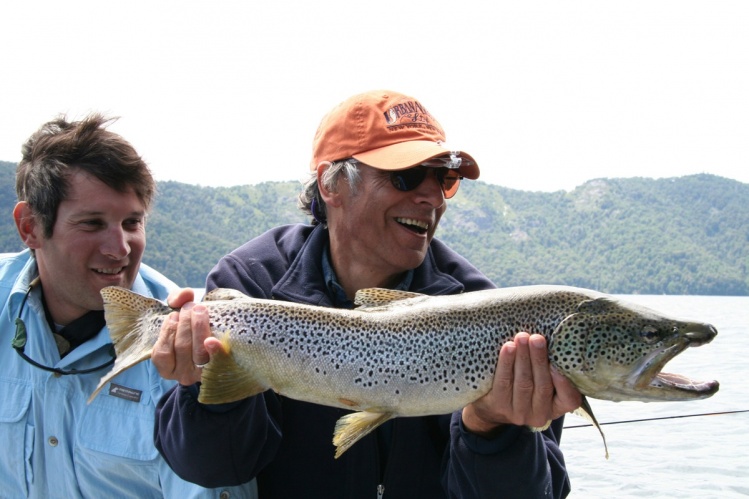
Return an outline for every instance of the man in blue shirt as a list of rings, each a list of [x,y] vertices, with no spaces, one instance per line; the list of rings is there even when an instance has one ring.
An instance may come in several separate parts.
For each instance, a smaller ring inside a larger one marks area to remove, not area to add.
[[[564,377],[550,371],[544,336],[520,333],[499,352],[494,387],[485,397],[452,414],[396,419],[384,424],[335,459],[331,432],[344,410],[292,400],[271,391],[231,404],[209,406],[198,403],[200,368],[222,344],[209,336],[206,308],[196,303],[166,322],[151,358],[163,376],[180,381],[158,404],[156,444],[179,475],[207,486],[238,483],[255,476],[262,499],[299,497],[319,499],[377,497],[391,498],[490,497],[511,498],[564,497],[571,490],[559,444],[563,414],[580,406],[580,394]],[[480,173],[476,161],[467,152],[447,147],[441,126],[418,100],[395,91],[373,91],[351,97],[332,110],[321,122],[314,140],[310,176],[300,197],[302,208],[315,218],[313,224],[277,227],[244,244],[221,259],[208,276],[207,289],[234,288],[254,297],[349,309],[357,289],[382,287],[435,295],[448,295],[494,287],[493,283],[467,261],[432,236],[462,178],[476,179]],[[532,433],[525,426],[542,426],[550,419],[555,420],[546,432]],[[172,296],[174,306],[191,297],[190,292]]]
[[[161,379],[151,362],[143,362],[121,376],[88,406],[86,401],[114,360],[114,351],[105,322],[100,289],[114,284],[162,300],[176,285],[141,262],[146,243],[145,220],[155,192],[155,183],[146,164],[129,143],[106,128],[111,121],[97,114],[72,123],[61,117],[43,125],[24,145],[16,176],[17,202],[12,214],[26,251],[0,257],[0,444],[0,497],[63,498],[102,497],[133,498],[256,498],[254,482],[211,490],[179,479],[162,459],[153,444],[154,409],[158,400],[175,383]]]

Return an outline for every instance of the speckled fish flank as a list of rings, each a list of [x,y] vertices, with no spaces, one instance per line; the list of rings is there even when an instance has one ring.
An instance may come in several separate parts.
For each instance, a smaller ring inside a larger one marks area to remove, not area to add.
[[[712,325],[673,319],[641,306],[625,303],[591,290],[561,286],[527,286],[432,297],[413,293],[379,289],[361,290],[357,295],[358,309],[347,310],[252,298],[233,290],[217,289],[207,294],[203,302],[209,309],[212,333],[223,340],[227,355],[214,356],[203,371],[199,402],[213,404],[237,400],[271,389],[289,398],[358,411],[339,420],[334,439],[338,456],[374,428],[393,417],[444,414],[458,410],[487,393],[491,388],[499,349],[518,332],[541,333],[549,340],[549,361],[586,396],[609,400],[689,400],[709,397],[719,389],[717,381],[697,382],[680,375],[660,373],[665,363],[688,347],[708,343],[718,333]],[[101,381],[92,399],[111,378],[138,362],[149,358],[163,321],[171,310],[166,305],[118,287],[102,289],[106,317],[118,355],[114,368]],[[597,425],[586,400],[581,412]]]

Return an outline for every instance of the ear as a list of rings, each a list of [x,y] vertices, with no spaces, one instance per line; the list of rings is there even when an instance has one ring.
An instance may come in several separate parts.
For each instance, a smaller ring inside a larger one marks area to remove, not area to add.
[[[317,177],[318,188],[323,199],[327,207],[340,207],[341,203],[341,196],[337,189],[327,189],[322,180],[323,173],[332,165],[328,162],[324,162],[319,165],[316,173]]]
[[[27,202],[21,201],[16,204],[13,211],[13,215],[17,230],[22,240],[27,247],[31,249],[37,249],[41,247],[41,241],[43,237],[43,228],[35,216]]]

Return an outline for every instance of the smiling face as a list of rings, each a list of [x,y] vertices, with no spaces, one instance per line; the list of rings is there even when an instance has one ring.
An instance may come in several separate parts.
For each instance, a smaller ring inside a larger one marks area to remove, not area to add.
[[[130,288],[134,282],[146,244],[145,223],[145,207],[133,190],[119,193],[95,178],[81,171],[76,171],[69,176],[69,196],[60,203],[51,237],[45,239],[42,225],[35,221],[27,206],[20,202],[16,209],[16,219],[27,246],[35,250],[45,301],[55,322],[64,325],[92,310],[103,309],[102,299],[99,293],[103,287],[113,285]]]
[[[359,164],[361,180],[353,192],[346,179],[340,179],[337,192],[326,195],[326,201],[331,242],[331,257],[339,280],[349,294],[363,287],[388,286],[397,283],[403,273],[420,265],[424,259],[440,219],[446,208],[444,196],[435,170],[429,172],[423,182],[414,189],[406,192],[397,190],[393,185],[388,172]]]

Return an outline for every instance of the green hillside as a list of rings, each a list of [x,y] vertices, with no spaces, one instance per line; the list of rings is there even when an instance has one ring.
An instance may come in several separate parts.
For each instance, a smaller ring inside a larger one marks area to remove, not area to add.
[[[481,182],[465,181],[443,218],[437,236],[458,250],[500,286],[554,283],[588,287],[611,293],[749,295],[749,184],[704,174],[668,179],[599,179],[589,181],[570,192],[543,193],[514,190]],[[296,206],[296,196],[301,186],[295,182],[275,182],[224,188],[203,187],[173,182],[160,182],[158,197],[148,224],[149,238],[144,260],[182,285],[202,287],[206,274],[221,256],[247,240],[276,225],[306,221]],[[0,162],[0,233],[0,252],[22,249],[10,215],[15,200],[13,163]]]

